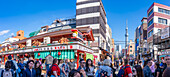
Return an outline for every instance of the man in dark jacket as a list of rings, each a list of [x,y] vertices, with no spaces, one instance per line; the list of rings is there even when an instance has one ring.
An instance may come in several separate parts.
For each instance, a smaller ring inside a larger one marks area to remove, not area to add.
[[[34,64],[34,62],[35,61],[31,60],[29,61],[28,62],[28,68],[26,68],[26,70],[24,72],[23,77],[36,77],[36,72],[33,68]]]
[[[143,68],[144,77],[153,77],[150,67],[152,64],[153,63],[149,60],[148,59],[146,63],[148,64]]]

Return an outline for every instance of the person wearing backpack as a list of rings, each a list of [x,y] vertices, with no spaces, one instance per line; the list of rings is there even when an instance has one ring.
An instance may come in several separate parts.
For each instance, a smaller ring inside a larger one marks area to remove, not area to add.
[[[110,60],[109,59],[105,59],[103,62],[104,65],[99,67],[99,71],[100,77],[113,77],[112,72],[112,68],[110,66]]]
[[[57,64],[58,64],[58,60],[56,58],[53,60],[53,64],[52,65],[47,72],[47,75],[50,77],[56,77],[60,76],[60,69]]]
[[[14,77],[18,77],[18,73],[22,72],[21,71],[18,67],[17,63],[15,62],[17,61],[12,60],[12,56],[10,55],[8,56],[8,60],[5,64],[5,66],[8,61],[11,65],[10,69],[13,69],[14,73]]]
[[[126,59],[124,59],[124,65],[122,66],[121,67],[118,74],[118,77],[132,77],[132,71],[130,65],[128,65],[128,60]]]
[[[5,69],[3,71],[2,69],[1,76],[2,77],[14,77],[14,72],[12,68],[11,70],[11,64],[8,60],[5,65]]]

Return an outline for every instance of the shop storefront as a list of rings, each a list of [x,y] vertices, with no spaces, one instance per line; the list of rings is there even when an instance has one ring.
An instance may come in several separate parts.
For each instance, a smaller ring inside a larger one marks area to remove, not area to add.
[[[11,51],[3,52],[0,54],[5,55],[13,55],[13,58],[16,59],[25,57],[27,58],[32,57],[35,59],[41,59],[39,58],[45,59],[49,55],[53,57],[61,60],[66,59],[73,59],[77,62],[77,66],[79,66],[79,59],[81,58],[85,59],[85,60],[89,58],[95,61],[96,56],[94,55],[93,54],[94,51],[91,49],[89,45],[90,45],[88,41],[94,41],[93,32],[92,34],[92,29],[89,27],[81,27],[83,28],[72,29],[60,30],[52,32],[46,33],[39,35],[30,37],[26,39],[15,42],[10,45],[16,45],[17,47],[12,49]],[[8,48],[10,48],[9,46]]]
[[[160,62],[162,58],[163,60],[166,55],[170,55],[170,49],[165,49],[167,50],[163,50],[160,52],[158,52],[158,57]]]
[[[93,54],[93,50],[90,48],[86,46],[79,42],[72,42],[67,44],[62,44],[52,45],[40,47],[34,47],[30,49],[24,49],[15,51],[11,51],[10,54],[8,53],[3,53],[3,55],[7,55],[5,57],[6,59],[4,60],[7,60],[7,56],[10,55],[12,55],[12,57],[16,59],[17,58],[30,57],[30,56],[34,58],[34,59],[38,59],[43,58],[41,59],[46,59],[46,56],[50,55],[54,58],[60,59],[64,60],[62,59],[74,59],[77,63],[77,67],[79,64],[79,60],[80,58],[84,58],[85,60],[89,59],[94,60],[95,63],[95,58],[98,58],[94,55]]]

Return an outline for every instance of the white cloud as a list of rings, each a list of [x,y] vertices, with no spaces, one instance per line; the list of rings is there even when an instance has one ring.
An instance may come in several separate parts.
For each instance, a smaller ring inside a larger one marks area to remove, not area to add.
[[[0,31],[0,36],[5,34],[9,32],[11,30],[2,30],[4,31]]]

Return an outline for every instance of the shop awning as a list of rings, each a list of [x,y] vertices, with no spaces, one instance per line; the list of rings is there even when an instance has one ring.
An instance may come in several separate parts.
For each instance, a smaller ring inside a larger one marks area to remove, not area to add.
[[[58,50],[54,51],[51,51],[51,56],[55,57],[53,58],[62,59],[74,59],[75,53],[74,55],[74,50]],[[35,59],[39,59],[40,58],[45,59],[46,56],[50,54],[50,51],[45,51],[41,52],[36,52],[34,53]],[[58,52],[61,52],[61,55],[58,55]],[[40,56],[38,56],[38,53],[40,53]]]
[[[40,58],[45,59],[46,56],[50,54],[50,52],[48,51],[44,51],[42,52],[35,52],[34,55],[35,59],[39,59]],[[37,54],[40,53],[40,55]]]
[[[74,59],[75,53],[74,55],[74,50],[55,50],[57,51],[52,51],[51,54],[54,58],[61,59]],[[58,55],[58,52],[61,52],[61,55]]]

